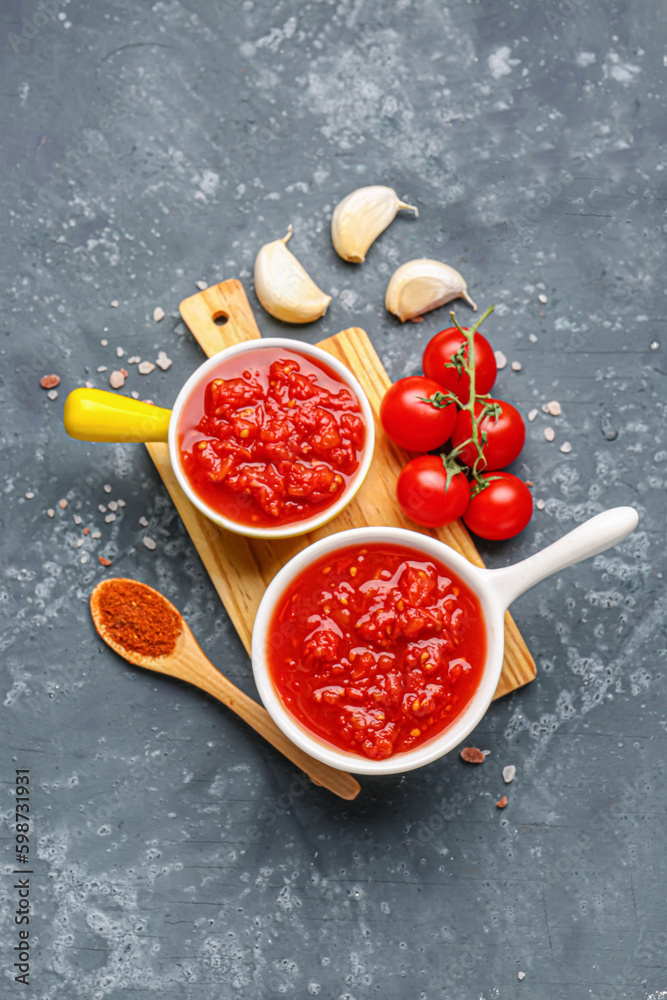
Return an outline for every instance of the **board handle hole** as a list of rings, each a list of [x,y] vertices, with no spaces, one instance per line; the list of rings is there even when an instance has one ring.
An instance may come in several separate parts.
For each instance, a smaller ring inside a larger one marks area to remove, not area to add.
[[[224,326],[228,322],[229,318],[228,314],[221,311],[214,313],[212,318],[214,323],[218,326]]]

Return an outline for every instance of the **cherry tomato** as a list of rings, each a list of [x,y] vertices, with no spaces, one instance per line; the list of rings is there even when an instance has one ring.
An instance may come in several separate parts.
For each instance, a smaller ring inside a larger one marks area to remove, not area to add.
[[[478,471],[489,471],[504,468],[517,458],[524,445],[526,433],[524,421],[519,412],[510,404],[504,401],[489,399],[488,404],[496,403],[502,408],[497,420],[490,414],[479,420],[484,404],[479,402],[475,406],[475,412],[480,430],[480,444],[482,431],[488,436],[486,442],[482,447],[483,457],[478,466]],[[455,429],[452,438],[452,446],[457,447],[472,436],[472,424],[470,412],[462,409],[458,415]],[[475,445],[471,442],[459,454],[459,460],[470,467],[474,465],[478,455]]]
[[[423,370],[426,375],[454,393],[464,405],[469,401],[470,391],[470,379],[466,373],[459,374],[456,368],[446,366],[453,356],[465,342],[463,336],[455,326],[441,331],[434,336],[426,346],[423,357]],[[483,395],[489,393],[497,376],[497,365],[494,353],[488,341],[477,332],[474,337],[475,359],[475,389],[477,394]],[[465,355],[467,361],[468,351],[466,346]]]
[[[514,537],[524,529],[532,516],[533,500],[530,490],[522,480],[512,474],[504,472],[485,473],[479,478],[489,481],[489,485],[472,497],[463,516],[464,523],[475,535],[490,540],[502,540]]]
[[[394,383],[386,392],[381,403],[380,418],[385,432],[395,443],[410,451],[428,451],[443,445],[451,436],[456,420],[457,408],[455,403],[446,404],[443,409],[423,401],[438,392],[443,393],[443,387],[431,379],[420,376],[409,376]]]
[[[431,527],[444,526],[458,519],[466,509],[470,493],[470,487],[466,476],[461,472],[454,474],[447,487],[447,474],[441,456],[423,455],[411,460],[400,473],[397,484],[397,496],[398,502],[407,517],[419,524]]]

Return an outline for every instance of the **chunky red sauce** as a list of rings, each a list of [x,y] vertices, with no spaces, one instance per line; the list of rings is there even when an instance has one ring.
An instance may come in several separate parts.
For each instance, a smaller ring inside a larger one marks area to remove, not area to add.
[[[179,420],[179,445],[183,470],[194,492],[214,510],[238,523],[260,527],[281,525],[310,518],[336,502],[359,465],[365,439],[365,427],[359,401],[331,369],[309,357],[283,348],[262,347],[251,354],[222,361],[213,378],[205,377],[189,396]]]
[[[323,557],[295,579],[278,604],[270,626],[267,655],[272,680],[285,706],[308,729],[341,749],[379,760],[412,749],[445,730],[469,704],[481,680],[486,652],[484,622],[479,601],[470,588],[443,564],[412,549],[386,544],[370,544],[364,548],[352,547]]]

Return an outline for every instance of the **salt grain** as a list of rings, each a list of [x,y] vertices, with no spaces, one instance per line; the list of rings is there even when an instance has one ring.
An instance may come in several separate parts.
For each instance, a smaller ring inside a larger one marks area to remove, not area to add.
[[[535,408],[529,412],[528,417],[528,419],[531,423],[535,420],[538,415],[539,411]]]
[[[526,976],[525,972],[521,971],[519,971],[518,976],[518,978],[521,982],[525,977]]]
[[[79,538],[77,541],[77,548],[83,547],[85,540],[84,538]]]
[[[143,527],[147,527],[149,523],[145,516],[143,516],[139,518],[139,522]]]
[[[161,321],[165,316],[165,311],[160,307],[156,307],[153,312],[153,321],[157,322]]]
[[[139,395],[138,391],[134,391],[134,389],[131,393],[132,398],[139,400]]]
[[[55,389],[53,389],[48,391],[47,395],[49,399],[53,401],[58,398],[58,391]]]
[[[545,506],[545,501],[542,499],[538,499],[536,502],[536,506],[538,510],[543,510]]]
[[[529,335],[529,339],[532,343],[536,343],[538,342],[538,338],[534,333],[530,333]]]
[[[658,350],[660,347],[660,343],[658,340],[654,340],[650,345],[650,349],[654,351]]]
[[[197,288],[202,291],[206,289],[208,286],[207,282],[203,280],[199,280],[195,282]]]
[[[112,489],[111,485],[109,484],[104,484],[103,486],[103,490],[106,494],[111,493]]]
[[[109,501],[108,506],[109,510],[113,511],[114,513],[118,508],[118,504],[117,502],[112,500],[113,501]]]
[[[549,414],[553,416],[557,416],[561,415],[562,411],[560,403],[556,400],[552,400],[546,404],[547,410]]]
[[[87,553],[83,553],[81,557],[80,561],[83,565],[84,564],[88,563],[90,557]]]
[[[501,370],[505,368],[507,364],[507,359],[503,352],[499,350],[495,350],[494,354],[498,370]]]
[[[144,546],[148,549],[152,551],[156,548],[156,542],[151,538],[147,536],[144,536],[143,541]]]
[[[150,373],[155,369],[155,365],[149,361],[142,361],[138,366],[138,370],[141,375],[146,375]]]
[[[544,436],[547,441],[552,442],[555,438],[555,430],[549,426],[544,429]]]
[[[572,450],[572,445],[569,441],[565,441],[560,447],[560,451],[565,454],[569,454]]]
[[[98,506],[98,511],[100,511],[102,513],[106,513],[107,509],[107,507],[101,504],[99,505]]]
[[[159,351],[157,360],[157,364],[162,370],[166,370],[171,366],[173,362],[167,355],[165,351]]]
[[[109,383],[113,389],[117,389],[122,387],[125,383],[125,377],[121,371],[113,371],[109,379]]]
[[[53,508],[49,508],[46,512],[49,518],[53,518],[55,515],[55,511]]]
[[[116,519],[116,514],[114,513],[110,513],[106,515],[104,519],[106,523],[111,523],[115,521]]]
[[[26,492],[25,497],[27,499],[33,499],[35,496],[34,492]]]
[[[125,357],[124,356],[126,352],[122,347],[118,346],[116,348],[116,356],[119,358]]]
[[[511,365],[511,367],[513,371],[517,372],[522,370],[522,366],[521,362],[517,361],[513,361]]]
[[[79,514],[74,514],[73,517],[73,521],[75,525],[80,525],[82,522],[82,518]]]
[[[68,500],[66,499],[61,499],[59,502],[59,507],[64,510],[68,505]]]
[[[503,780],[507,783],[511,783],[514,779],[516,775],[516,766],[512,765],[508,765],[503,768],[502,773]]]
[[[101,537],[101,533],[99,530],[95,530],[91,532],[91,538],[96,539],[102,538]]]
[[[106,339],[102,339],[100,342],[102,347],[103,345],[104,347],[108,346],[108,340]]]
[[[111,307],[116,308],[120,305],[119,304],[118,300],[112,300],[110,304]]]
[[[141,360],[140,356],[132,356],[127,359],[127,363],[132,364],[138,364],[142,361]]]
[[[103,366],[98,366],[96,370],[99,373],[103,373],[107,371],[108,370],[108,366],[101,365]]]
[[[548,300],[546,295],[542,293],[538,295],[538,301],[543,305],[547,304]]]
[[[94,388],[94,385],[92,381],[86,381],[85,383],[85,387],[88,388]]]
[[[120,507],[122,508],[126,506],[126,502],[124,500],[120,499],[117,502],[118,507]]]

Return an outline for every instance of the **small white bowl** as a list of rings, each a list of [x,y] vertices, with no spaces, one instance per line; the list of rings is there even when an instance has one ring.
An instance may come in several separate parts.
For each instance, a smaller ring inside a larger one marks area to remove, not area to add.
[[[317,346],[286,338],[262,338],[236,344],[223,350],[206,361],[190,376],[181,389],[173,407],[169,425],[168,443],[171,463],[180,486],[190,501],[204,514],[221,527],[245,536],[259,538],[287,538],[307,533],[323,525],[339,514],[350,502],[362,484],[370,466],[374,448],[374,418],[368,399],[355,376],[339,361]],[[354,394],[359,402],[365,426],[365,442],[359,465],[342,494],[335,503],[311,517],[284,525],[256,527],[231,520],[209,506],[194,491],[182,467],[178,438],[180,416],[192,392],[204,382],[214,377],[219,366],[231,358],[257,354],[263,350],[276,348],[288,350],[317,361],[331,369]]]
[[[295,744],[315,758],[335,768],[361,774],[389,774],[403,772],[428,764],[452,750],[477,726],[491,704],[501,673],[504,649],[504,617],[507,607],[523,592],[549,575],[577,562],[595,555],[620,542],[636,527],[638,516],[632,507],[618,507],[597,515],[542,551],[515,565],[495,570],[479,569],[450,547],[432,537],[400,528],[366,527],[336,533],[314,543],[294,557],[280,570],[267,589],[258,610],[252,634],[252,667],[260,698],[277,725]],[[359,754],[344,751],[317,736],[294,717],[284,704],[273,682],[268,666],[267,649],[270,625],[277,605],[293,580],[315,561],[332,552],[357,544],[361,547],[372,543],[385,543],[407,547],[436,559],[452,569],[477,595],[483,611],[487,653],[481,681],[469,704],[448,728],[416,748],[378,761]]]

